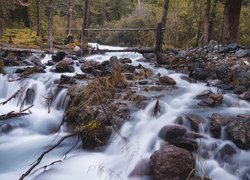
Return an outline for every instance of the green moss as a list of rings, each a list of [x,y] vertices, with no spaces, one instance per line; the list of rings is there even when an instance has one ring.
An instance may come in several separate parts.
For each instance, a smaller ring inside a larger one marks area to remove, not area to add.
[[[104,124],[100,122],[97,120],[92,120],[92,121],[87,124],[88,125],[82,125],[79,130],[83,132],[80,134],[79,135],[82,141],[82,147],[88,149],[93,149],[102,146],[106,144],[108,139],[109,139],[110,133],[107,132]]]

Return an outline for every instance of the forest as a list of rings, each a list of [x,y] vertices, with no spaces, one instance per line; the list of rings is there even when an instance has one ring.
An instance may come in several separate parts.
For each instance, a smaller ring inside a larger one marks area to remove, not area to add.
[[[164,42],[165,47],[183,48],[206,45],[212,39],[221,42],[227,43],[226,36],[227,31],[234,31],[234,42],[237,38],[239,44],[246,45],[250,45],[249,33],[250,19],[249,4],[249,0],[238,1],[229,5],[223,0],[182,0],[178,1],[170,1]],[[14,44],[18,43],[29,46],[42,46],[46,44],[46,40],[50,31],[53,36],[53,43],[60,45],[66,45],[69,41],[74,42],[79,41],[84,17],[85,3],[83,0],[69,0],[65,1],[57,0],[50,1],[26,0],[27,1],[15,0],[6,1],[0,0],[1,7],[0,16],[0,31],[1,41],[8,43],[10,34],[17,34],[24,37],[22,33],[30,33],[24,43],[13,40]],[[162,17],[162,13],[164,4],[164,0],[97,0],[90,1],[89,16],[86,24],[90,28],[156,28]],[[100,42],[103,44],[114,44],[124,46],[137,46],[152,47],[154,44],[155,33],[145,31],[131,32],[100,32],[89,32],[88,39],[93,42]],[[224,21],[228,11],[235,14],[227,18],[230,21]],[[51,31],[47,28],[51,26]],[[232,26],[236,27],[229,29]]]
[[[7,180],[141,180],[250,180],[250,24],[250,0],[0,0],[0,180]]]

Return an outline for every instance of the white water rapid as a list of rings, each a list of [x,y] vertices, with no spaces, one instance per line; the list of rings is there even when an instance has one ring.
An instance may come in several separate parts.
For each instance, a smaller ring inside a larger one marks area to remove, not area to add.
[[[137,179],[128,177],[128,176],[140,159],[149,158],[154,151],[159,149],[162,141],[157,135],[160,129],[167,124],[172,124],[177,117],[184,114],[193,112],[198,113],[208,121],[213,113],[231,114],[232,115],[249,113],[250,104],[246,101],[240,100],[233,94],[225,94],[222,106],[214,108],[205,108],[197,106],[198,100],[193,98],[203,91],[211,89],[203,83],[190,83],[181,79],[181,74],[161,68],[156,68],[147,63],[137,62],[143,56],[133,53],[107,53],[104,55],[95,55],[87,57],[88,60],[93,60],[102,61],[107,60],[112,56],[127,57],[133,60],[132,64],[137,65],[141,63],[144,66],[152,69],[155,74],[160,73],[163,75],[168,75],[176,80],[176,89],[168,93],[163,92],[160,101],[161,106],[164,110],[159,117],[152,118],[152,109],[155,104],[156,100],[154,100],[147,105],[145,109],[140,110],[132,114],[132,120],[124,124],[121,129],[122,136],[128,138],[128,142],[121,141],[121,138],[115,134],[112,136],[109,144],[103,152],[90,152],[79,148],[72,151],[64,159],[63,155],[74,145],[76,138],[68,139],[60,146],[45,156],[41,163],[26,179],[35,180],[118,180]],[[30,110],[32,114],[8,120],[0,121],[0,130],[9,126],[10,130],[6,133],[0,133],[0,180],[17,180],[23,173],[29,169],[31,163],[35,161],[40,154],[54,144],[62,137],[68,133],[62,127],[59,133],[55,133],[61,122],[67,102],[66,95],[68,91],[62,90],[59,92],[55,92],[54,80],[60,78],[61,74],[49,72],[50,67],[47,67],[47,73],[34,75],[23,81],[19,81],[7,82],[12,76],[13,67],[8,69],[9,75],[0,75],[0,102],[4,101],[22,87],[35,89],[35,95],[34,106]],[[206,137],[199,140],[200,153],[209,153],[208,159],[199,158],[200,154],[197,154],[197,167],[201,176],[208,176],[215,180],[233,180],[250,179],[245,172],[249,171],[250,167],[250,151],[238,149],[234,144],[223,137],[219,140],[211,137],[207,126],[201,127],[199,131]],[[230,157],[228,162],[222,162],[215,158],[216,153],[226,144],[230,144],[238,151]],[[5,114],[11,111],[19,112],[18,99],[14,99],[3,106],[0,106],[0,115]],[[51,92],[56,95],[53,100],[50,114],[48,114],[45,97]],[[63,161],[50,166],[48,169],[40,168],[58,160]],[[42,61],[43,63],[49,60],[50,56],[47,55]],[[99,48],[114,48],[116,47],[100,46]],[[79,67],[76,67],[76,71],[81,73]],[[74,73],[67,73],[67,75],[74,75]],[[149,177],[145,177],[140,179],[150,179]],[[211,90],[217,91],[216,87]],[[30,106],[26,104],[24,108]]]

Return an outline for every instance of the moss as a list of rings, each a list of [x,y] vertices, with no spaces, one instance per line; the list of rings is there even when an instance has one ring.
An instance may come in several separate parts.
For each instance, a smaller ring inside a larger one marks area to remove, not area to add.
[[[82,141],[82,147],[88,149],[94,149],[94,148],[102,146],[106,144],[109,138],[110,134],[110,133],[107,132],[105,125],[97,120],[92,120],[92,121],[85,125],[83,125],[78,129],[83,132],[80,134],[79,135]]]
[[[1,59],[0,62],[0,73],[4,73],[4,63]]]

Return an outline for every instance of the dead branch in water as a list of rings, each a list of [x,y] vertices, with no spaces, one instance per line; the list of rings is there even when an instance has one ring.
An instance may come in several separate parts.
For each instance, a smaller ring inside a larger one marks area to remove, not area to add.
[[[126,137],[123,137],[118,130],[117,130],[110,117],[107,113],[103,105],[101,106],[104,113],[106,117],[107,122],[110,123],[112,128],[117,134],[121,139],[126,141],[127,140]]]
[[[45,100],[46,99],[48,107],[48,112],[50,115],[51,110],[50,112],[51,108],[52,100],[52,93],[49,93],[48,97],[42,96]]]
[[[0,120],[4,120],[14,118],[23,116],[31,114],[31,111],[29,109],[33,107],[33,105],[29,106],[29,107],[25,109],[20,112],[18,112],[12,111],[6,114],[0,116]],[[24,112],[27,111],[28,109],[29,111],[29,113]]]
[[[42,153],[34,162],[33,164],[32,162],[32,166],[23,174],[22,175],[19,179],[20,180],[22,180],[29,175],[36,166],[39,165],[42,160],[44,156],[57,147],[66,139],[74,136],[78,135],[79,132],[75,132],[77,133],[70,134],[63,137],[54,145],[50,148]]]
[[[0,105],[4,106],[2,105],[4,105],[17,96],[21,91],[21,89],[20,89],[17,91],[10,97],[5,101],[0,103]]]

